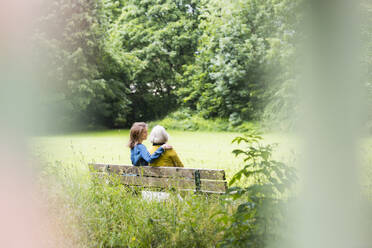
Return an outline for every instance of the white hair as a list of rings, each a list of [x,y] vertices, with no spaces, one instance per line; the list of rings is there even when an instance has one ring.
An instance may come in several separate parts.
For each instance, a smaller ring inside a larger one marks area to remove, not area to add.
[[[168,141],[169,137],[169,136],[164,127],[159,125],[156,125],[152,130],[149,137],[150,142],[154,144],[155,143],[165,143]]]

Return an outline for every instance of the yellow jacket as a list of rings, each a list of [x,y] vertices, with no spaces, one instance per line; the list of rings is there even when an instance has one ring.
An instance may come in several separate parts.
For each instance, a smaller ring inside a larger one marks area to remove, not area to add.
[[[173,149],[168,149],[170,150],[165,150],[161,156],[149,165],[151,166],[158,167],[162,166],[163,167],[184,167],[177,154],[175,150]],[[159,145],[154,145],[156,146],[152,146],[150,150],[150,154],[152,154],[161,146]]]

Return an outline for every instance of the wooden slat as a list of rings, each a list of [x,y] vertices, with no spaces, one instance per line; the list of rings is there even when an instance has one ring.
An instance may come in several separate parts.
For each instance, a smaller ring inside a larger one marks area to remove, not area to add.
[[[107,168],[112,172],[119,174],[132,174],[151,177],[170,178],[185,178],[194,179],[194,174],[196,170],[199,170],[201,179],[216,180],[225,180],[225,171],[218,169],[197,169],[191,168],[169,167],[162,167],[140,166],[140,167],[128,165],[118,165],[96,164],[91,164],[95,170],[99,171],[103,171]]]
[[[168,178],[146,177],[138,176],[120,175],[120,181],[125,185],[136,186],[171,189],[172,188],[187,190],[196,190],[195,180],[190,179]],[[200,192],[213,193],[225,193],[227,188],[226,182],[222,181],[204,180],[200,180]],[[95,173],[91,173],[99,177],[103,177],[106,172],[99,172]]]
[[[162,178],[151,177],[129,176],[121,176],[120,178],[121,182],[125,185],[131,185],[147,187],[167,188],[188,189],[195,189],[195,182],[192,180],[184,179]]]
[[[196,186],[194,180],[186,179],[162,178],[151,177],[131,176],[121,176],[121,182],[126,185],[134,185],[146,187],[168,188],[185,189],[195,190]],[[206,191],[221,192],[226,193],[226,183],[219,181],[201,180],[201,186],[200,191]]]

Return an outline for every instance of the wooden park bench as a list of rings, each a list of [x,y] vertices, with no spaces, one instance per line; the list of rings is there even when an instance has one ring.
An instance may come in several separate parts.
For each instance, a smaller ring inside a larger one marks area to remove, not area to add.
[[[222,194],[226,193],[227,185],[225,175],[225,171],[220,169],[197,169],[191,168],[169,167],[134,166],[130,165],[119,165],[97,164],[89,164],[93,174],[103,175],[108,173],[117,175],[120,177],[120,181],[123,185],[132,186],[136,186],[146,188],[169,189],[174,189],[182,191],[189,191],[205,193],[211,193]]]

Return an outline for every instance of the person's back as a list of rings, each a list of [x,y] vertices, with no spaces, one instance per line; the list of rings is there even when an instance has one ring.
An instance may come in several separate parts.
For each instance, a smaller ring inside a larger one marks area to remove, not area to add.
[[[174,149],[169,149],[164,152],[157,160],[150,162],[150,166],[158,167],[162,166],[173,167],[183,167],[183,165]],[[150,154],[153,154],[160,146],[165,144],[168,140],[169,136],[167,132],[165,131],[164,127],[157,125],[152,130],[150,136],[150,141],[153,145],[151,149],[150,150]]]
[[[173,149],[169,149],[171,150],[166,150],[159,158],[151,163],[150,162],[150,166],[158,167],[162,166],[167,167],[184,167],[175,150]],[[161,146],[159,145],[153,145],[151,149],[150,150],[150,154],[152,154]]]

